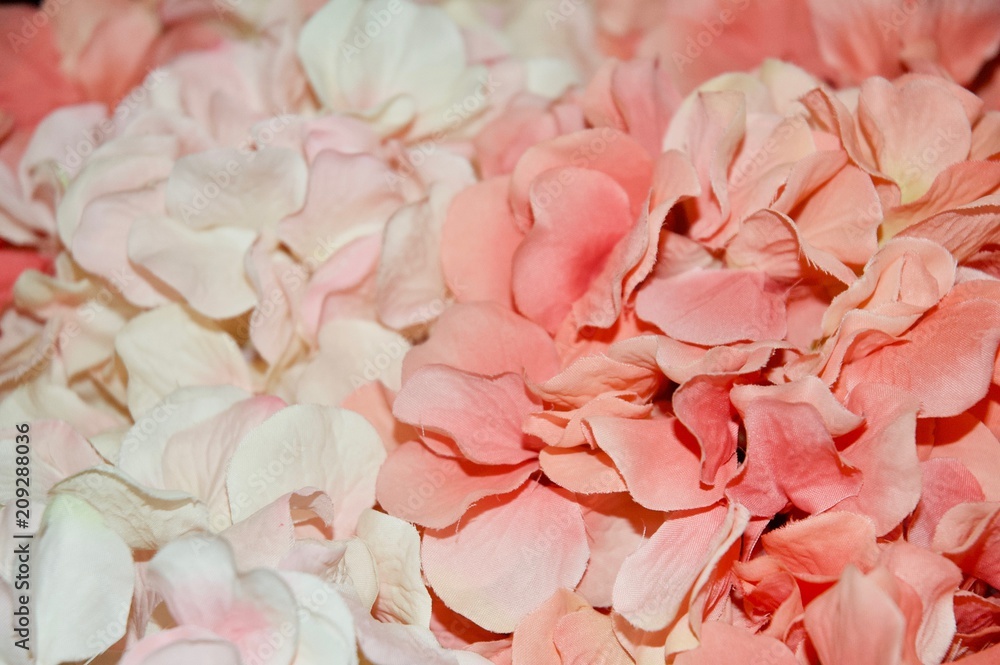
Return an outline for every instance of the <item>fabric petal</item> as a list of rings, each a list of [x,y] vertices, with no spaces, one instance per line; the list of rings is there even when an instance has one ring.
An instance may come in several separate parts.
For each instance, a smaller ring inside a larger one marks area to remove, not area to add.
[[[149,564],[150,585],[162,595],[174,619],[179,624],[205,627],[236,645],[243,659],[258,658],[268,665],[290,665],[295,653],[299,627],[296,615],[296,602],[289,588],[276,573],[262,569],[238,575],[229,547],[220,539],[201,536],[174,541],[159,551]],[[283,635],[285,639],[273,640],[274,634]],[[269,639],[279,642],[271,646]]]
[[[451,608],[486,629],[497,633],[511,632],[524,617],[544,603],[558,588],[574,588],[583,575],[589,556],[585,527],[579,506],[561,491],[543,485],[533,484],[499,502],[483,502],[466,514],[459,525],[443,530],[427,531],[424,536],[422,553],[427,580],[438,596]]]
[[[675,665],[712,665],[725,662],[738,662],[742,663],[765,662],[771,665],[794,665],[798,662],[793,652],[781,642],[771,637],[751,633],[730,624],[714,622],[707,622],[702,626],[701,643],[696,649],[679,654],[675,661]]]
[[[421,578],[420,550],[420,537],[413,526],[398,519],[373,510],[363,512],[358,522],[357,535],[371,550],[378,574],[379,590],[373,615],[381,621],[391,621],[429,628],[431,616],[431,598]]]
[[[222,148],[205,151],[183,157],[177,161],[168,181],[166,192],[166,205],[168,214],[193,229],[203,230],[220,227],[231,227],[259,231],[277,224],[282,218],[300,209],[305,199],[308,171],[304,159],[297,153],[287,148],[265,147],[256,151],[231,148]]]
[[[639,318],[655,325],[667,335],[677,340],[707,346],[737,342],[784,338],[786,329],[784,288],[761,272],[738,270],[695,270],[671,278],[650,280],[637,294],[636,311]]]
[[[536,457],[538,452],[525,448],[521,424],[527,414],[542,407],[527,391],[522,378],[515,374],[504,374],[488,379],[458,371],[442,365],[430,365],[422,368],[409,377],[393,404],[393,413],[400,420],[410,424],[422,432],[426,429],[442,434],[454,441],[465,457],[474,463],[494,465],[517,464]]]
[[[27,548],[38,547],[31,558],[36,574],[31,598],[33,607],[35,635],[30,644],[37,663],[48,665],[93,658],[123,637],[135,582],[131,550],[107,525],[99,512],[78,498],[68,497],[55,498],[46,510],[37,544],[27,540],[15,541]]]
[[[189,305],[198,312],[213,319],[227,319],[246,312],[256,304],[257,297],[245,272],[244,261],[256,235],[252,230],[226,227],[195,231],[168,217],[146,217],[133,221],[128,240],[128,257],[135,265],[140,266],[182,295]]]
[[[537,469],[537,463],[527,463],[515,466],[485,466],[438,455],[419,442],[413,441],[402,444],[390,455],[380,470],[377,487],[378,502],[386,511],[395,516],[426,527],[437,529],[445,528],[459,520],[468,508],[483,498],[511,492],[521,486]]]
[[[735,450],[729,464],[720,466],[713,487],[700,482],[701,468],[697,443],[676,419],[633,420],[614,418],[593,418],[588,423],[598,445],[611,456],[636,502],[649,509],[667,511],[696,509],[712,505],[721,499],[725,491],[726,480],[734,475],[736,470]],[[668,476],[672,481],[663,482]]]
[[[429,340],[410,351],[404,359],[402,372],[404,383],[419,367],[433,363],[441,363],[462,370],[489,376],[510,372],[527,375],[528,379],[538,382],[548,379],[558,371],[560,365],[554,344],[544,329],[522,317],[495,304],[485,303],[458,304],[447,309],[436,322]]]
[[[894,665],[902,662],[903,642],[906,628],[903,614],[889,595],[872,579],[865,576],[854,566],[847,566],[838,584],[814,600],[806,609],[804,623],[810,639],[822,662],[834,665]]]
[[[115,338],[115,349],[129,374],[128,391],[129,408],[134,417],[153,407],[163,398],[178,387],[227,384],[248,390],[252,389],[249,369],[234,340],[215,326],[177,305],[171,305],[142,314],[131,320]]]
[[[238,521],[281,495],[307,487],[313,487],[326,491],[336,507],[335,532],[338,539],[351,536],[361,512],[375,504],[375,479],[386,454],[378,434],[364,418],[354,412],[316,405],[295,405],[278,412],[250,431],[233,455],[227,475],[227,486],[234,521]]]
[[[670,626],[683,615],[696,587],[703,583],[705,576],[742,533],[750,516],[745,509],[735,504],[669,517],[644,544],[624,561],[614,587],[613,608],[635,627],[646,631],[655,632]]]
[[[572,309],[575,302],[586,294],[600,275],[613,249],[627,234],[633,223],[629,207],[628,193],[608,175],[589,169],[567,168],[543,172],[535,179],[530,190],[535,223],[513,256],[512,283],[515,303],[521,312],[553,333]]]

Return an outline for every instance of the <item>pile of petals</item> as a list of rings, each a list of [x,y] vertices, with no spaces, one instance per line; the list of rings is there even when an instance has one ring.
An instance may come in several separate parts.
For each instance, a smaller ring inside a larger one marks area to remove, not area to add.
[[[23,533],[16,448],[30,425],[30,589],[23,590],[13,546],[0,557],[0,664],[437,665],[912,665],[1000,663],[1000,4],[968,0],[751,2],[747,0],[328,0],[53,0],[0,8],[0,471],[3,542]],[[13,614],[30,595],[29,645]]]

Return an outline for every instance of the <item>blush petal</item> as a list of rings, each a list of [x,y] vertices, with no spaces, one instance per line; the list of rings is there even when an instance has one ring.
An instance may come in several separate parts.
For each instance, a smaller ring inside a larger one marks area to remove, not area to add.
[[[426,577],[437,595],[451,608],[487,630],[500,633],[513,631],[521,619],[540,606],[560,588],[574,588],[582,576],[590,554],[583,519],[579,506],[562,492],[534,483],[499,503],[484,502],[466,514],[459,525],[443,530],[425,532],[422,551]]]

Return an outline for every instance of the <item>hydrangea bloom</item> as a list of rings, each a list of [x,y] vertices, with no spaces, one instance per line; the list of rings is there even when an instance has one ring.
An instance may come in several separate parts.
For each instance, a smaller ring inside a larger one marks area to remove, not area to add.
[[[991,663],[1000,658],[1000,112],[995,71],[1000,45],[1000,14],[992,3],[950,0],[923,3],[684,1],[168,0],[143,4],[49,0],[40,8],[0,9],[6,35],[0,83],[0,499],[5,543],[32,533],[30,566],[10,547],[0,559],[1,663],[158,663],[434,665],[707,665],[750,662],[810,665]]]

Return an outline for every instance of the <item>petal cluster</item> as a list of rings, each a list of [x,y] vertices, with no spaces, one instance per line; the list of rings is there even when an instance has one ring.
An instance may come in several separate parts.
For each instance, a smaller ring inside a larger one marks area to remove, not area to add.
[[[0,347],[0,530],[9,543],[31,535],[30,567],[9,547],[0,558],[1,663],[356,665],[708,665],[764,662],[783,665],[984,665],[1000,659],[1000,10],[989,2],[656,1],[180,0],[51,0],[0,12]]]

